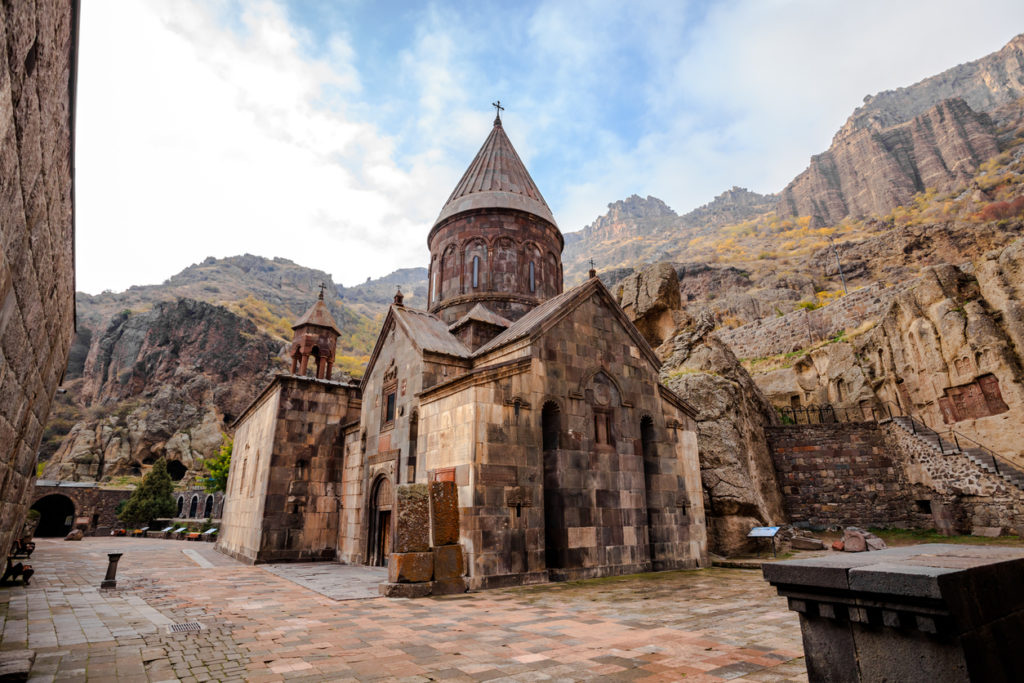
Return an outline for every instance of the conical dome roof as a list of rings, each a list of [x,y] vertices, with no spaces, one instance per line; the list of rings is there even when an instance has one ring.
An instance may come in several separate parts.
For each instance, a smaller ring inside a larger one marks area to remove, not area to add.
[[[303,315],[292,327],[293,330],[305,325],[312,325],[330,329],[340,336],[340,332],[323,299],[318,299]]]
[[[557,226],[551,211],[504,131],[500,119],[496,119],[493,129],[441,211],[434,225],[438,224],[447,218],[463,211],[485,208],[502,208],[520,210],[537,216]]]

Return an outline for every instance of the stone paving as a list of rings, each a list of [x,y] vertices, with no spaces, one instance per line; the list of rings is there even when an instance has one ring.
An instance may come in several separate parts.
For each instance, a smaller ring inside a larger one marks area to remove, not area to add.
[[[233,681],[540,681],[608,680],[613,681],[806,681],[798,620],[756,570],[722,569],[664,573],[498,590],[419,600],[397,600],[367,596],[380,570],[329,564],[245,566],[214,551],[211,544],[156,539],[88,538],[80,542],[40,539],[31,561],[37,572],[30,587],[0,587],[0,650],[34,649],[37,654],[30,681]],[[123,552],[116,590],[99,590],[109,552]],[[169,634],[170,624],[200,623],[202,631]]]

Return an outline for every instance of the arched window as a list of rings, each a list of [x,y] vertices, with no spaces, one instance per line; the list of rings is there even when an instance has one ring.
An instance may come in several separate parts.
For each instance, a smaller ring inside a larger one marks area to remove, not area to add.
[[[536,291],[536,280],[535,265],[534,261],[530,261],[529,266],[529,291],[532,293]]]
[[[560,410],[557,404],[552,401],[544,404],[542,411],[542,446],[544,451],[550,451],[557,450],[559,445],[560,419]]]
[[[180,495],[177,499],[177,509],[176,516],[179,517],[181,516],[184,506],[184,497]]]
[[[205,502],[203,516],[205,518],[211,518],[213,514],[214,499],[213,495],[208,495]]]
[[[472,265],[472,286],[474,289],[479,287],[479,266],[480,260],[479,256],[473,256]]]
[[[189,519],[195,519],[198,511],[198,495],[193,495],[190,505],[189,512]]]

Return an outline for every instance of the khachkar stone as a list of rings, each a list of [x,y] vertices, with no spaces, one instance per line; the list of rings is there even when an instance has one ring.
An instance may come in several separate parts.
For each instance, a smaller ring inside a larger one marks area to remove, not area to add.
[[[431,534],[433,546],[442,546],[459,543],[459,521],[458,498],[455,482],[430,482]]]
[[[1019,657],[1024,648],[1024,591],[1019,580],[1024,570],[1024,548],[924,544],[865,553],[840,553],[809,559],[764,564],[763,575],[788,600],[790,609],[799,613],[809,681],[927,681],[941,683],[956,681],[1019,681]]]
[[[457,488],[454,482],[431,482],[430,487],[431,520],[434,563],[434,579],[432,585],[432,594],[438,595],[462,593],[466,591],[464,552],[459,542],[459,518]]]
[[[394,553],[428,552],[430,548],[430,519],[429,496],[426,484],[411,484],[398,487],[397,492],[397,508]]]

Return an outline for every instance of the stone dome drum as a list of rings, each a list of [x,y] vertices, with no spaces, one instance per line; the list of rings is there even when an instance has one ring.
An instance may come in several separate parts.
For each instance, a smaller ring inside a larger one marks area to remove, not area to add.
[[[428,309],[451,325],[479,304],[511,321],[516,320],[540,303],[562,292],[562,268],[561,257],[564,241],[550,209],[505,133],[500,118],[496,118],[491,132],[442,209],[428,237],[430,255]]]

